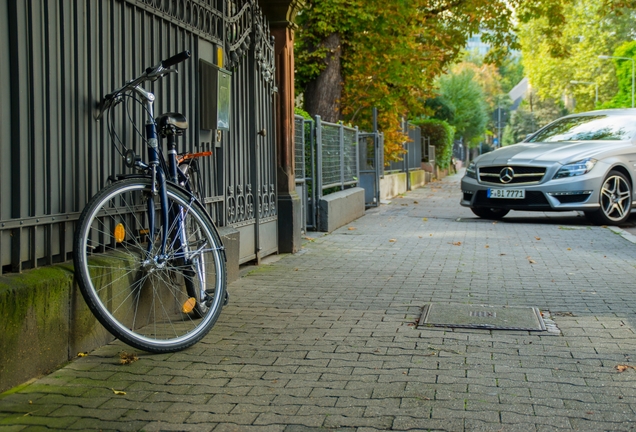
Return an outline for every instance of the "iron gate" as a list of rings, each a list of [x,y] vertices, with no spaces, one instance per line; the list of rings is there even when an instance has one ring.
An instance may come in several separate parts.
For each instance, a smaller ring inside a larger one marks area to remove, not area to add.
[[[274,51],[269,29],[256,0],[173,0],[31,1],[0,0],[0,46],[7,55],[7,62],[0,62],[0,110],[6,120],[0,125],[0,219],[0,264],[4,273],[69,260],[71,253],[74,223],[88,199],[106,184],[111,175],[130,172],[114,149],[104,122],[96,122],[93,117],[96,102],[106,93],[141,72],[142,68],[186,49],[192,51],[192,58],[178,66],[179,73],[148,87],[159,96],[155,112],[178,111],[187,115],[190,127],[179,150],[194,152],[213,150],[213,156],[204,160],[204,202],[218,225],[236,227],[241,233],[240,261],[244,262],[277,251],[276,167],[273,101]],[[229,130],[220,132],[204,124],[199,116],[211,95],[206,92],[204,62],[231,71],[231,122]],[[130,146],[138,153],[144,152],[144,143],[138,141]],[[135,137],[131,127],[123,133],[124,138]]]
[[[222,148],[224,156],[224,183],[226,187],[225,223],[240,231],[239,264],[277,252],[278,246],[276,174],[276,151],[273,104],[273,95],[276,90],[274,82],[274,41],[270,36],[269,27],[254,1],[244,1],[243,8],[227,23],[234,38],[230,51],[234,53],[248,52],[241,58],[237,55],[231,56],[233,69],[237,71],[232,84],[233,101],[231,127],[229,133],[230,145]]]

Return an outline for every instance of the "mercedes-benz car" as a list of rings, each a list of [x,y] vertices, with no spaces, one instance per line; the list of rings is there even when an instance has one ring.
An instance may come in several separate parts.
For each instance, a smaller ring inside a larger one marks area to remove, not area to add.
[[[475,158],[467,167],[461,182],[462,196],[461,205],[469,207],[476,216],[488,219],[501,219],[512,210],[531,211],[581,211],[594,223],[602,225],[614,225],[624,223],[630,215],[634,196],[634,181],[636,177],[636,109],[617,109],[580,113],[560,118],[534,133],[520,143],[503,147]]]

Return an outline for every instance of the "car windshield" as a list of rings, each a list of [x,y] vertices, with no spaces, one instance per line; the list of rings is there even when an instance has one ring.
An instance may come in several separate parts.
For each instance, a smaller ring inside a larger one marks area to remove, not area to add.
[[[629,140],[634,134],[634,129],[636,122],[634,118],[630,116],[589,115],[589,116],[566,117],[558,120],[528,139],[528,142],[549,142],[576,141],[606,140],[609,141],[620,141]]]

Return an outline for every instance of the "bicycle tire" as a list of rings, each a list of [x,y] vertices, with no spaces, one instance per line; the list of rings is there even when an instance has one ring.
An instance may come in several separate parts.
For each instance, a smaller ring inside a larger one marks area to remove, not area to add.
[[[180,351],[200,341],[215,324],[223,306],[226,287],[225,255],[219,235],[211,219],[198,200],[186,191],[172,184],[167,185],[170,218],[165,256],[158,255],[160,241],[150,242],[151,238],[160,239],[163,226],[160,207],[152,196],[150,178],[129,178],[114,183],[102,190],[91,199],[81,214],[75,234],[74,249],[74,260],[76,276],[80,290],[89,308],[101,324],[113,335],[129,345],[148,352],[159,353]],[[150,234],[148,220],[151,212],[156,216],[155,232]],[[191,312],[199,301],[207,306],[198,313]],[[192,306],[193,286],[200,294]]]

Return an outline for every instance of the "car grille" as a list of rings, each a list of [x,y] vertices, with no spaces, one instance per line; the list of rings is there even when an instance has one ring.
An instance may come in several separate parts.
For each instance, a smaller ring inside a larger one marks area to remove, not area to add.
[[[495,166],[479,167],[479,179],[481,182],[495,184],[504,184],[508,185],[513,184],[526,184],[539,183],[545,175],[546,169],[545,167],[512,166],[507,165],[500,166]],[[512,169],[514,173],[511,181],[505,183],[501,179],[501,172],[506,168]]]
[[[546,198],[542,192],[534,191],[526,191],[526,199],[492,199],[487,197],[486,191],[478,191],[473,205],[482,207],[491,205],[494,207],[522,208],[531,209],[536,207],[549,209],[550,206]]]

